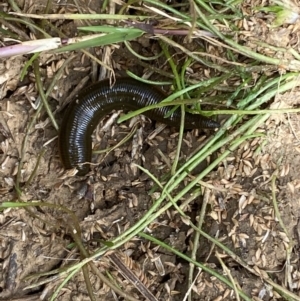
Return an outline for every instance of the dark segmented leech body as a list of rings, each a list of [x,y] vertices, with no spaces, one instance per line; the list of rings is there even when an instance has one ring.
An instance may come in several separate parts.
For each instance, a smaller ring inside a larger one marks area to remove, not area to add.
[[[66,169],[77,167],[78,171],[77,175],[85,175],[89,170],[89,164],[80,165],[84,162],[91,162],[92,152],[92,140],[91,136],[94,130],[101,119],[113,110],[136,110],[160,102],[167,97],[163,92],[150,85],[140,82],[130,78],[118,78],[114,86],[110,88],[109,80],[104,80],[94,84],[82,90],[78,96],[77,100],[70,104],[65,114],[60,128],[59,139],[59,147],[61,159],[63,164]],[[171,126],[179,127],[181,116],[180,110],[175,111],[167,118],[163,117],[170,111],[172,107],[168,106],[144,112],[144,114],[151,119],[164,123]],[[206,128],[218,128],[220,124],[202,115],[186,113],[185,118],[185,129]]]

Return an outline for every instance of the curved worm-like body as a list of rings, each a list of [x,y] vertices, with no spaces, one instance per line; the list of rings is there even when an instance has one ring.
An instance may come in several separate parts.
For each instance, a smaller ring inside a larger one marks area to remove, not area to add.
[[[76,167],[78,171],[77,175],[85,175],[89,170],[89,164],[82,164],[91,162],[92,152],[92,140],[91,136],[99,121],[113,110],[136,110],[150,105],[159,103],[166,98],[165,94],[154,87],[130,78],[119,78],[113,87],[110,87],[109,80],[104,80],[94,84],[82,90],[78,96],[77,100],[70,104],[65,114],[60,128],[59,139],[59,147],[61,159],[63,164],[66,169],[70,169]],[[167,118],[163,117],[172,110],[170,106],[166,106],[148,111],[144,113],[147,117],[174,127],[179,127],[181,118],[180,110],[176,110]],[[185,128],[189,129],[200,128],[215,128],[219,127],[219,123],[201,115],[186,113],[185,118]]]

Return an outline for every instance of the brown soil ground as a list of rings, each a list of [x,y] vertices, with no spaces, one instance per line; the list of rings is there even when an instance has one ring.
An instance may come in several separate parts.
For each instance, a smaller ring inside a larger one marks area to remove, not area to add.
[[[39,201],[57,205],[56,208],[41,206],[28,209],[10,208],[0,212],[0,293],[0,300],[48,300],[63,278],[55,277],[50,281],[32,288],[27,288],[38,281],[27,276],[66,266],[80,260],[79,251],[71,245],[73,241],[69,233],[74,230],[74,220],[60,210],[58,206],[64,206],[75,213],[80,223],[84,245],[91,253],[100,245],[100,241],[110,240],[127,229],[142,217],[152,204],[156,195],[149,196],[149,191],[153,186],[153,181],[136,167],[133,162],[146,168],[158,178],[162,177],[168,169],[168,162],[172,162],[178,141],[178,129],[164,127],[143,117],[137,118],[137,129],[133,138],[106,155],[94,156],[93,161],[98,162],[87,177],[74,177],[65,174],[58,155],[57,134],[45,112],[40,113],[32,130],[28,134],[27,127],[35,114],[34,103],[38,96],[32,69],[21,83],[18,77],[29,57],[23,56],[0,61],[0,133],[1,137],[0,156],[0,202],[17,201],[16,181],[24,137],[28,136],[24,153],[24,162],[20,172],[21,199],[25,202]],[[300,294],[300,189],[300,123],[298,114],[272,116],[260,129],[265,137],[249,139],[206,178],[205,182],[217,187],[209,193],[209,205],[203,229],[212,237],[216,237],[251,267],[267,272],[272,280],[298,295]],[[189,264],[173,254],[137,236],[114,253],[136,274],[159,300],[182,300],[189,289],[187,285]],[[190,256],[194,233],[173,207],[149,225],[148,233]],[[49,104],[53,111],[60,109],[71,92],[90,80],[94,66],[86,55],[77,51],[49,98]],[[224,256],[223,260],[228,268],[231,276],[245,293],[257,300],[283,300],[274,289],[259,277],[249,272],[230,257]],[[236,298],[234,292],[206,272],[196,270],[193,288],[193,300],[232,300]],[[270,30],[265,24],[269,21],[256,14],[247,17],[253,21],[248,29],[249,40],[245,39],[251,48],[251,36],[257,35],[269,43],[278,47],[290,47],[290,40],[285,38],[293,34],[293,26]],[[93,139],[100,149],[112,146],[124,138],[134,127],[134,122],[110,123],[109,117],[100,122]],[[123,275],[108,255],[94,261],[96,267],[104,274],[113,278],[122,289],[139,300],[146,300]],[[147,70],[133,59],[124,46],[120,45],[109,58],[118,76],[123,75],[127,69],[141,75]],[[89,300],[83,274],[79,272],[60,290],[57,300]],[[70,54],[41,54],[40,66],[44,87],[48,87],[61,64]],[[201,236],[197,259],[221,274],[225,273],[216,255],[217,248]],[[194,130],[185,132],[181,156],[183,161],[214,133]],[[91,271],[90,278],[97,300],[122,300]],[[282,95],[277,95],[273,105],[278,107],[299,106],[300,92],[296,89]],[[147,56],[159,51],[159,45],[145,38],[132,43],[135,51]],[[199,199],[183,209],[195,222],[203,199]],[[71,36],[75,33],[76,23],[56,21],[56,26]],[[271,191],[275,192],[280,215],[288,233],[288,238],[275,216]],[[53,4],[53,12],[75,11],[75,7],[64,2],[60,5]],[[43,0],[30,7],[31,12],[38,12],[44,9]],[[152,64],[155,68],[169,67],[159,60]],[[63,115],[59,110],[55,116],[59,125]],[[34,177],[28,181],[38,161],[38,167]],[[290,258],[286,258],[288,246],[292,246]],[[92,54],[102,54],[102,49],[95,49]],[[272,176],[276,176],[275,186],[272,188]],[[95,7],[91,3],[88,10],[97,11]],[[27,12],[26,4],[18,3]],[[82,3],[82,7],[85,12],[88,4]],[[200,65],[193,71],[201,73]],[[245,3],[245,13],[250,9]],[[43,276],[40,281],[53,276]]]

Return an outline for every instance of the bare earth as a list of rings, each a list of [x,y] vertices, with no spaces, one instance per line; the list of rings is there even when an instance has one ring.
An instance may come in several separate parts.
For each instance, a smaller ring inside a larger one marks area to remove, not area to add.
[[[34,74],[29,72],[22,83],[19,78],[27,57],[19,57],[0,61],[0,134],[1,138],[0,157],[1,167],[0,202],[17,201],[16,180],[24,137],[27,136],[23,165],[20,171],[21,200],[25,202],[44,202],[58,207],[30,207],[29,212],[22,208],[11,208],[0,212],[0,286],[0,300],[48,300],[62,280],[54,277],[51,282],[22,290],[30,285],[46,278],[28,278],[29,275],[49,271],[74,263],[80,259],[78,250],[69,247],[73,241],[69,233],[74,230],[74,219],[61,210],[62,206],[74,212],[80,224],[82,241],[91,253],[101,245],[100,241],[108,241],[126,230],[146,213],[156,196],[148,193],[153,186],[152,180],[133,165],[140,164],[160,179],[168,169],[166,158],[172,163],[178,140],[177,130],[169,127],[164,128],[142,117],[136,119],[137,127],[134,137],[108,154],[95,156],[93,161],[98,163],[87,177],[73,177],[65,174],[59,158],[57,143],[57,133],[44,111],[38,117],[33,129],[27,134],[27,128],[35,114],[34,103],[38,96],[34,82]],[[267,272],[273,281],[300,295],[300,266],[299,262],[300,246],[300,123],[298,114],[272,115],[260,129],[263,136],[248,140],[205,179],[206,183],[213,184],[217,189],[210,191],[208,211],[205,219],[204,230],[210,235],[217,238],[250,266]],[[116,253],[129,268],[135,272],[154,295],[160,300],[183,300],[187,290],[188,263],[171,253],[137,236],[129,243],[118,249]],[[148,233],[186,254],[190,254],[194,234],[173,207],[149,226]],[[59,109],[69,95],[91,71],[91,60],[78,51],[64,72],[49,100],[52,111]],[[223,260],[242,290],[256,300],[282,300],[271,287],[228,256],[224,256]],[[235,300],[234,292],[210,275],[202,271],[198,275],[193,287],[194,300]],[[93,138],[97,148],[104,149],[117,144],[135,127],[133,122],[109,125],[109,117],[101,122]],[[139,300],[145,300],[129,281],[124,278],[108,255],[95,260],[96,267],[105,274],[109,272],[121,288]],[[59,293],[57,300],[89,300],[83,274],[78,272]],[[46,89],[61,63],[70,55],[42,54],[40,58],[41,71]],[[197,259],[220,273],[225,273],[216,256],[218,249],[201,236]],[[183,161],[213,133],[196,130],[185,132],[181,157]],[[142,73],[144,69],[126,55],[121,45],[112,56],[117,75],[123,75],[127,69]],[[300,91],[295,90],[277,96],[270,105],[275,108],[299,107]],[[91,270],[90,279],[96,296],[101,300],[117,300],[109,287],[105,284]],[[269,43],[284,47],[288,44],[283,35],[283,28],[269,34]],[[195,221],[203,200],[199,198],[184,211]],[[271,192],[275,191],[279,212],[289,237],[285,233],[276,217]],[[39,159],[39,163],[34,179],[28,181]],[[164,276],[159,273],[157,259],[164,268]],[[141,39],[135,46],[137,52],[143,48]],[[55,116],[59,124],[63,115],[59,110]],[[286,258],[288,246],[292,246],[290,258]],[[156,46],[147,45],[150,53]],[[273,175],[277,179],[272,183]]]

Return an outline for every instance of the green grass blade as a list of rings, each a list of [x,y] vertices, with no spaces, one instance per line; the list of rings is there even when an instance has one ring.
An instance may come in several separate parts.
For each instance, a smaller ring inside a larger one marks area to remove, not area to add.
[[[77,44],[68,45],[57,50],[54,52],[61,52],[77,50],[85,48],[94,47],[113,44],[122,42],[126,40],[131,40],[136,38],[142,35],[144,33],[140,30],[134,30],[136,31],[124,32],[120,32],[112,33],[99,37],[94,38],[84,41],[76,43]]]
[[[85,27],[78,27],[79,30],[83,31],[94,32],[113,33],[121,33],[119,32],[126,33],[139,33],[144,32],[139,29],[135,28],[113,27],[115,26],[87,26]]]

